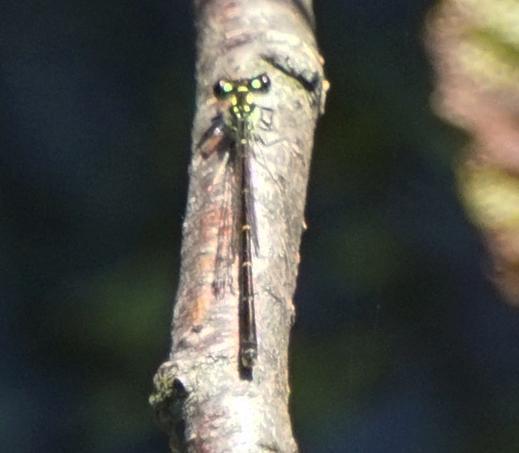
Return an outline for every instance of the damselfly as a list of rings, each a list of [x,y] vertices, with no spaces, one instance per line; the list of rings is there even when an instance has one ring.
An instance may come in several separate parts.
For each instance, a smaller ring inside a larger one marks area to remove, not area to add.
[[[239,241],[233,255],[238,253],[239,261],[239,337],[240,345],[239,356],[241,365],[247,369],[252,369],[257,357],[257,342],[254,300],[253,263],[252,249],[259,250],[255,218],[253,189],[251,181],[252,137],[253,128],[257,119],[258,108],[254,101],[255,93],[266,93],[270,87],[270,78],[265,74],[260,75],[249,79],[228,80],[222,79],[216,83],[213,90],[216,98],[229,103],[229,108],[224,117],[224,130],[231,140],[231,152],[229,165],[232,165],[234,177],[233,182],[239,189],[239,201],[232,204],[238,212],[233,213],[233,221],[239,223],[233,226],[232,231],[237,231],[239,235]]]

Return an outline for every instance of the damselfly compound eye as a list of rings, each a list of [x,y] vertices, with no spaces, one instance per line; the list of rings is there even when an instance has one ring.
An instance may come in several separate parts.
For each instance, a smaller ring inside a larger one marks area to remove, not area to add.
[[[226,80],[220,80],[214,85],[213,89],[214,95],[219,99],[224,99],[228,98],[231,93],[232,93],[234,89],[234,85],[230,82]]]
[[[250,88],[255,91],[260,91],[265,92],[269,90],[270,86],[270,79],[266,74],[262,74],[250,80]]]

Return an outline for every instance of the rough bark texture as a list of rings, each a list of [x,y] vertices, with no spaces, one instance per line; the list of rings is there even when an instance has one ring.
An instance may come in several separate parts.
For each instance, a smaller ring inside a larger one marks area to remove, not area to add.
[[[493,278],[509,302],[519,305],[519,61],[519,2],[515,0],[443,0],[430,16],[427,44],[431,52],[437,72],[437,88],[433,99],[437,112],[454,124],[462,128],[469,134],[470,142],[457,166],[458,185],[461,197],[470,217],[481,230],[494,260]]]
[[[313,22],[310,1],[255,0],[197,0],[194,4],[198,30],[197,91],[197,107],[192,136],[193,145],[187,211],[184,223],[180,279],[173,318],[171,354],[169,360],[161,365],[155,377],[155,392],[150,399],[164,428],[168,431],[172,451],[207,452],[258,452],[263,451],[292,452],[298,450],[292,434],[288,408],[288,339],[294,316],[292,300],[295,288],[308,175],[315,123],[323,109],[326,84],[313,33]],[[257,128],[252,169],[252,179],[259,248],[253,260],[259,350],[257,363],[249,376],[240,371],[238,357],[238,297],[236,260],[232,263],[230,284],[223,296],[215,292],[216,269],[223,251],[228,249],[228,229],[232,228],[231,205],[223,203],[233,186],[224,176],[226,152],[211,141],[211,124],[222,108],[213,95],[212,88],[217,79],[249,78],[265,72],[271,79],[271,91],[257,99],[266,120]],[[201,145],[215,148],[201,153]]]

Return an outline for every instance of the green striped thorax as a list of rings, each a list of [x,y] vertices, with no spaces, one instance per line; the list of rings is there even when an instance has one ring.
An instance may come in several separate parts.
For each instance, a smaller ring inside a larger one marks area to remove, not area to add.
[[[213,91],[217,99],[229,101],[230,105],[229,111],[233,125],[236,126],[239,122],[248,120],[254,114],[256,105],[254,102],[255,93],[266,93],[270,88],[270,78],[264,73],[249,79],[228,80],[224,79],[219,80],[214,86]]]

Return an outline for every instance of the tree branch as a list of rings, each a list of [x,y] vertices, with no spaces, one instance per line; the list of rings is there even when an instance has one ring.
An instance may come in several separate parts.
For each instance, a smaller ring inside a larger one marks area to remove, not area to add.
[[[172,451],[295,452],[297,448],[292,433],[288,410],[288,338],[294,315],[292,300],[295,288],[310,159],[316,120],[323,109],[327,85],[313,34],[313,19],[310,0],[199,0],[194,2],[198,33],[197,88],[197,109],[192,132],[192,155],[187,210],[183,228],[180,280],[173,317],[172,346],[169,360],[162,364],[154,378],[155,392],[150,399],[160,421],[169,434]],[[223,112],[212,91],[213,83],[222,78],[234,79],[248,78],[267,72],[271,81],[271,90],[257,101],[263,115],[256,130],[251,172],[257,233],[259,246],[253,259],[257,327],[259,347],[257,363],[250,374],[243,374],[238,359],[239,342],[237,264],[222,252],[230,249],[229,237],[234,224],[228,198],[233,184],[225,178],[229,144],[219,138],[216,120]],[[223,260],[229,265],[229,288],[222,296],[214,289]]]

